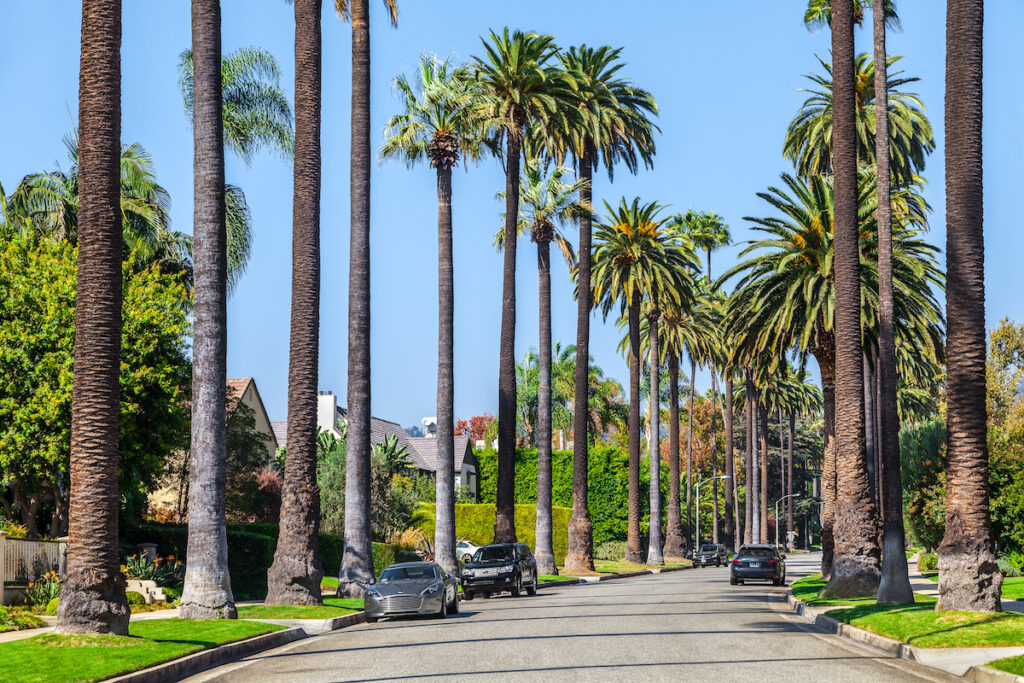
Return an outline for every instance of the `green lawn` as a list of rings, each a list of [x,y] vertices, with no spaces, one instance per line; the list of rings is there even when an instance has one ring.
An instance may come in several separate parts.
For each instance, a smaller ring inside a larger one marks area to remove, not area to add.
[[[561,581],[578,578],[577,577],[560,575],[548,575],[544,574],[537,577],[539,582],[544,582]]]
[[[49,633],[18,641],[0,643],[0,680],[10,683],[64,683],[96,681],[145,668],[202,650],[285,628],[277,625],[235,620],[200,620],[155,619],[130,623],[130,636],[65,636]]]
[[[327,597],[323,599],[324,606],[286,606],[264,605],[243,605],[238,607],[238,616],[242,619],[328,619],[364,610],[364,601],[358,598],[352,599]]]
[[[795,597],[809,605],[816,606],[874,605],[876,601],[875,597],[837,599],[825,599],[817,597],[827,583],[819,573],[793,582],[791,588]],[[918,594],[915,599],[919,604],[935,604],[935,598]]]
[[[1004,577],[1001,595],[1002,599],[1009,600],[1024,600],[1024,577]],[[938,582],[938,571],[931,572],[922,572],[923,576],[933,582]]]
[[[900,606],[863,605],[843,610],[828,611],[828,616],[881,635],[922,647],[938,648],[945,647],[992,647],[1024,645],[1024,614],[1008,613],[989,614],[965,612],[935,612],[933,598],[931,603]]]
[[[690,566],[692,562],[688,561],[675,563],[669,563],[659,566],[631,563],[622,561],[594,560],[595,568],[598,573],[627,573],[654,569]]]
[[[321,581],[321,591],[336,591],[338,586],[338,581],[337,577],[332,577],[324,576]]]
[[[1019,656],[1001,659],[990,662],[987,666],[1011,673],[1020,676],[1024,676],[1024,656]]]

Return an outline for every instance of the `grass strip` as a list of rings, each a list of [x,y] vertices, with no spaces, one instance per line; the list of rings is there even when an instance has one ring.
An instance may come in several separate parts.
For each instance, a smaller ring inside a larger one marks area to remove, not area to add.
[[[896,606],[878,605],[862,605],[843,610],[834,610],[827,612],[827,616],[863,629],[916,646],[930,648],[961,647],[999,647],[1024,645],[1024,614],[1005,612],[996,614],[952,611],[935,612],[933,597],[930,602],[922,601],[913,605]]]
[[[987,666],[1003,671],[1011,673],[1020,676],[1024,676],[1024,655],[1020,656],[1012,657],[996,660],[987,664]]]
[[[795,597],[810,606],[841,606],[876,605],[876,596],[871,596],[860,598],[831,598],[827,599],[818,597],[819,593],[826,587],[827,583],[819,573],[793,581],[791,589]],[[936,601],[934,597],[919,594],[915,594],[916,603],[933,605]]]
[[[238,617],[242,619],[329,619],[361,611],[364,607],[364,601],[360,599],[333,598],[329,597],[323,599],[323,606],[261,605],[243,605],[238,607]]]
[[[1007,600],[1024,600],[1024,577],[1004,577],[1001,594],[1002,599]],[[937,584],[938,581],[938,571],[932,571],[930,572],[921,572],[922,576]]]
[[[632,563],[621,561],[595,560],[595,568],[598,573],[626,573],[667,568],[689,566],[693,563],[689,561],[672,563],[667,563],[663,565],[651,565]]]
[[[81,683],[100,680],[146,668],[196,652],[270,632],[283,630],[283,626],[236,620],[203,620],[153,619],[129,623],[129,636],[60,635],[49,633],[18,641],[0,643],[0,680],[10,683]]]

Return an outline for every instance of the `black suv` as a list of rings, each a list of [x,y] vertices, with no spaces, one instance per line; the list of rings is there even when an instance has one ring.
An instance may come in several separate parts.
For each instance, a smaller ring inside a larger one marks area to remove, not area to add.
[[[513,544],[497,544],[481,547],[474,554],[471,561],[462,568],[461,581],[464,599],[471,600],[478,594],[488,598],[491,594],[510,591],[513,597],[519,597],[524,589],[530,595],[535,595],[537,588],[537,567],[536,562],[528,546],[522,542]]]
[[[700,548],[693,556],[692,561],[694,567],[708,566],[712,565],[719,567],[723,565],[727,562],[728,554],[724,546],[720,544],[704,544]]]
[[[733,560],[730,575],[730,583],[734,585],[741,584],[749,580],[765,580],[770,581],[776,586],[785,585],[786,579],[785,555],[779,553],[775,547],[768,545],[750,545],[742,547]]]

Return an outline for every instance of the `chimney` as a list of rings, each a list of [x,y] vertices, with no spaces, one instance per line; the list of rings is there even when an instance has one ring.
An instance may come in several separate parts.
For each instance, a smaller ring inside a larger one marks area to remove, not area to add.
[[[425,436],[433,438],[437,436],[437,419],[435,415],[430,417],[424,417],[421,421],[424,426]]]

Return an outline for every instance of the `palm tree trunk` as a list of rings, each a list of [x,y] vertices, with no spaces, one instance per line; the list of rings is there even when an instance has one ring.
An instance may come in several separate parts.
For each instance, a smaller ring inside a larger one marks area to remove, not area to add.
[[[454,292],[453,260],[452,167],[443,164],[437,167],[438,222],[438,313],[439,319],[438,340],[437,419],[437,470],[435,478],[436,502],[434,548],[436,562],[451,574],[459,568],[455,553],[456,535],[455,529],[454,454]]]
[[[779,421],[780,471],[780,497],[785,496],[787,492],[788,485],[787,480],[785,441],[784,420],[783,411],[780,407],[778,415]],[[782,534],[781,523],[781,512],[776,517],[775,522],[780,540],[784,543],[786,536]],[[788,498],[782,501],[783,504],[788,504],[789,500]],[[785,506],[781,511],[785,512]],[[789,526],[785,530],[789,532]]]
[[[768,439],[769,417],[768,408],[758,401],[758,411],[760,427],[759,444],[760,463],[759,482],[760,499],[759,504],[759,542],[765,543],[769,542],[768,511],[769,504],[768,497],[768,460]]]
[[[568,532],[568,550],[564,565],[567,571],[594,571],[593,552],[593,526],[589,511],[588,453],[589,443],[588,427],[589,403],[589,340],[591,305],[591,259],[592,229],[590,215],[584,215],[579,221],[579,240],[577,275],[577,331],[573,428],[573,471],[572,512]],[[580,190],[580,203],[590,206],[592,199],[593,146],[589,139],[584,142],[578,166],[578,176],[584,183]]]
[[[787,457],[787,484],[786,495],[791,496],[796,493],[793,481],[794,473],[794,465],[793,461],[794,453],[795,423],[795,414],[790,412],[789,419],[788,454]],[[788,497],[786,503],[787,527],[787,533],[794,530],[794,497]]]
[[[902,514],[902,481],[898,434],[899,428],[894,330],[894,309],[890,185],[888,105],[878,100],[880,93],[887,93],[887,56],[884,12],[873,12],[874,55],[876,99],[876,170],[878,205],[876,213],[878,233],[879,323],[878,383],[879,437],[877,442],[882,468],[882,483],[880,490],[883,506],[882,570],[877,599],[878,603],[895,604],[911,603],[914,599],[905,552],[905,531]]]
[[[362,597],[366,587],[373,579],[370,478],[371,439],[370,432],[371,385],[370,340],[370,195],[372,151],[370,137],[370,38],[368,0],[350,0],[350,13],[352,28],[352,105],[350,167],[350,225],[348,384],[346,421],[348,426],[345,495],[345,544],[337,591],[339,597]]]
[[[535,552],[538,574],[557,575],[553,546],[552,527],[552,431],[551,376],[552,355],[551,346],[551,288],[550,265],[550,241],[543,239],[537,241],[537,256],[539,279],[539,356],[537,458],[536,542]]]
[[[650,437],[648,441],[649,461],[649,504],[650,508],[649,525],[649,538],[647,563],[653,565],[663,565],[661,522],[660,459],[660,361],[658,331],[659,313],[656,311],[648,316],[649,328],[650,393],[648,401],[649,413]]]
[[[726,443],[726,473],[728,477],[726,481],[725,506],[725,534],[731,541],[734,551],[739,551],[739,537],[738,533],[740,525],[737,502],[737,474],[735,467],[733,423],[734,416],[733,401],[733,384],[732,373],[727,371],[725,378],[725,421]]]
[[[746,432],[745,445],[746,449],[745,458],[745,513],[743,542],[749,544],[753,542],[754,514],[753,500],[756,495],[756,469],[753,464],[754,458],[755,425],[753,419],[753,393],[749,370],[745,370],[745,410]]]
[[[83,0],[82,13],[79,106],[79,232],[72,411],[70,540],[67,563],[67,575],[58,609],[58,631],[62,633],[97,633],[127,635],[129,612],[125,597],[125,579],[119,570],[117,477],[119,448],[121,318],[122,299],[121,266],[122,236],[119,175],[121,112],[121,0]]]
[[[639,564],[643,559],[641,553],[639,479],[640,419],[639,403],[640,395],[640,366],[639,353],[640,343],[639,328],[640,292],[635,292],[628,306],[628,320],[630,341],[628,362],[630,377],[630,400],[628,424],[628,499],[627,522],[627,548],[625,561]]]
[[[859,246],[857,215],[857,147],[855,121],[854,42],[853,0],[834,0],[832,5],[833,90],[834,250],[836,369],[836,467],[837,491],[834,533],[835,551],[833,571],[825,591],[830,597],[875,595],[880,575],[880,553],[876,538],[877,511],[872,498],[866,460]]]
[[[831,576],[834,557],[834,538],[833,533],[836,499],[836,454],[835,421],[834,344],[827,338],[815,355],[819,367],[822,385],[824,434],[824,453],[821,480],[822,514],[821,514],[822,576],[827,579]]]
[[[945,535],[939,547],[939,610],[1000,611],[1001,575],[994,556],[989,506],[985,379],[986,349],[983,218],[982,109],[983,4],[966,0],[950,0],[947,4],[945,122],[946,146],[947,284],[947,395],[948,444]]]
[[[718,477],[716,417],[717,390],[717,379],[713,364],[711,368],[712,394],[711,419],[711,435],[710,440],[712,468],[712,477]],[[712,479],[712,513],[711,520],[712,524],[711,531],[712,542],[716,544],[719,542],[718,533],[718,478]]]
[[[179,615],[183,618],[236,618],[236,612],[229,578],[224,500],[226,473],[226,247],[223,126],[222,112],[220,10],[219,0],[192,0],[192,33],[195,94],[193,119],[194,139],[194,301],[192,438],[191,449],[188,542],[188,560]]]
[[[689,535],[686,546],[690,547],[699,542],[699,533],[694,526],[694,519],[692,513],[692,492],[693,484],[692,480],[693,466],[692,450],[693,446],[693,419],[696,363],[691,354],[691,365],[689,378],[690,384],[689,391],[688,414],[687,457],[687,479],[686,502],[686,528]]]
[[[875,444],[875,397],[873,375],[873,366],[868,348],[864,348],[863,357],[864,366],[863,381],[865,424],[865,435],[866,463],[870,493],[877,510],[878,502],[878,497],[876,473],[876,460],[877,456]]]
[[[516,424],[515,341],[516,309],[515,276],[521,142],[518,136],[509,133],[507,138],[506,171],[506,211],[503,250],[503,291],[499,359],[498,436],[498,473],[494,543],[510,543],[516,541],[514,521]]]
[[[666,561],[678,560],[686,557],[686,545],[682,525],[680,490],[680,481],[679,406],[679,356],[673,352],[668,354],[668,365],[670,394],[669,417],[669,468],[670,472],[669,501],[667,516],[667,529],[664,550],[664,557]]]
[[[321,73],[321,0],[296,0],[295,5],[295,103],[295,135],[293,200],[292,286],[288,402],[288,456],[286,460],[279,525],[280,532],[273,563],[268,572],[267,604],[320,605],[323,570],[319,550],[320,497],[317,482],[317,399],[320,268],[319,223],[321,164],[320,139]]]

